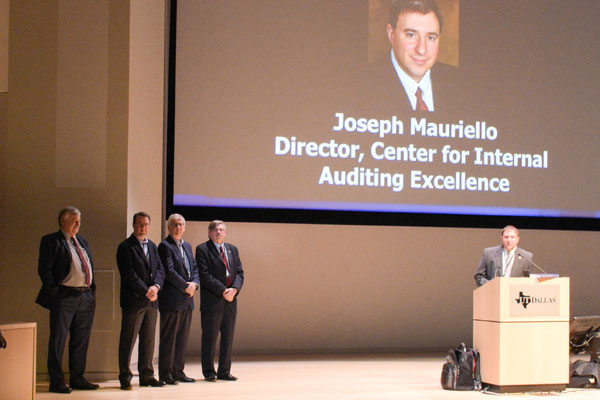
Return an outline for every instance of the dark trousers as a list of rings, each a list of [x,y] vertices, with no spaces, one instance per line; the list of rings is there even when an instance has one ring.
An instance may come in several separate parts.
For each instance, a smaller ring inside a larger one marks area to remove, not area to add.
[[[159,376],[161,380],[169,374],[176,378],[184,376],[185,358],[185,354],[187,346],[192,315],[192,310],[188,305],[184,310],[178,311],[160,311],[160,334],[159,357]]]
[[[62,360],[67,339],[69,335],[69,364],[70,382],[72,383],[83,377],[95,310],[95,296],[92,291],[80,292],[69,289],[62,286],[50,309],[50,333],[47,365],[51,386],[65,384],[64,374],[62,368]]]
[[[154,377],[154,370],[152,364],[155,341],[155,333],[158,310],[157,308],[146,307],[139,309],[130,309],[126,308],[122,309],[122,320],[119,347],[119,379],[121,383],[129,383],[133,375],[129,367],[132,351],[139,334],[138,359],[139,382],[146,382]]]
[[[203,372],[205,377],[215,374],[214,363],[214,358],[217,338],[220,331],[221,336],[219,351],[219,358],[218,369],[216,375],[219,376],[229,374],[231,367],[232,349],[236,315],[236,307],[235,303],[230,303],[222,300],[214,311],[201,311],[202,339],[201,357]]]

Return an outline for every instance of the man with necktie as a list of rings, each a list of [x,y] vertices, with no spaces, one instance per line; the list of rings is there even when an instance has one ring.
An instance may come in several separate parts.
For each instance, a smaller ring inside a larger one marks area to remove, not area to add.
[[[120,386],[122,390],[131,390],[132,373],[129,367],[132,351],[139,334],[138,361],[139,382],[141,386],[161,387],[165,382],[156,380],[152,363],[155,343],[155,332],[158,313],[158,293],[164,282],[164,270],[159,256],[157,247],[148,237],[150,222],[150,216],[144,212],[139,212],[133,215],[133,233],[118,246],[116,257],[121,279],[120,298],[120,303],[122,310],[122,320],[118,354]]]
[[[389,52],[369,66],[365,80],[367,97],[362,103],[363,112],[367,109],[383,116],[391,114],[402,116],[425,112],[440,112],[451,115],[455,112],[455,102],[461,87],[457,68],[451,65],[438,62],[443,23],[442,15],[435,0],[391,0],[386,33],[390,48]],[[375,105],[375,109],[366,108],[370,105]]]
[[[169,234],[158,246],[158,250],[165,273],[164,285],[159,294],[160,326],[159,367],[159,380],[169,384],[175,384],[179,382],[192,383],[196,380],[186,376],[184,372],[185,360],[185,355],[194,305],[193,297],[195,292],[199,287],[199,279],[198,270],[191,245],[183,240],[182,236],[185,231],[185,218],[179,214],[172,214],[168,219],[167,226]]]
[[[202,343],[201,356],[203,374],[206,380],[212,382],[218,380],[234,381],[238,379],[230,373],[234,330],[237,311],[237,297],[242,287],[244,280],[244,274],[237,247],[229,243],[225,243],[226,229],[225,222],[218,220],[213,220],[208,227],[208,241],[197,246],[196,251],[196,261],[199,270],[201,289],[201,308]],[[214,358],[217,339],[219,332],[221,336],[218,368],[215,373]]]
[[[485,248],[474,277],[478,286],[481,286],[496,277],[520,277],[529,276],[533,254],[517,246],[520,239],[518,228],[508,225],[503,229],[501,234],[502,240],[502,245]]]
[[[92,254],[87,241],[78,233],[81,225],[81,212],[75,207],[69,206],[62,209],[58,214],[59,231],[45,236],[41,239],[39,251],[38,270],[42,282],[42,286],[36,300],[38,304],[50,310],[50,333],[47,364],[50,381],[49,392],[70,393],[72,389],[85,390],[96,390],[100,385],[91,383],[84,378],[86,359],[96,305]],[[66,385],[62,368],[62,360],[67,337],[69,335],[69,361],[70,387]]]

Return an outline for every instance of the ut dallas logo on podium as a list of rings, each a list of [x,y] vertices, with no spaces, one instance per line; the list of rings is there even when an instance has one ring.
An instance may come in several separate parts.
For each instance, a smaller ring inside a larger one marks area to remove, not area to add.
[[[533,285],[513,285],[510,289],[510,315],[515,317],[536,315],[537,316],[556,316],[560,315],[560,290],[559,286]]]

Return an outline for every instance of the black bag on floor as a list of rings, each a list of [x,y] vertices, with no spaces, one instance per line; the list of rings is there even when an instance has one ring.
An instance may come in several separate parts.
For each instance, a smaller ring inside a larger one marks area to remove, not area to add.
[[[480,359],[478,350],[467,348],[463,342],[456,348],[449,351],[442,369],[441,378],[441,384],[444,390],[481,390]]]
[[[591,361],[577,360],[570,365],[570,378],[568,386],[570,388],[600,388],[600,366],[598,363]]]

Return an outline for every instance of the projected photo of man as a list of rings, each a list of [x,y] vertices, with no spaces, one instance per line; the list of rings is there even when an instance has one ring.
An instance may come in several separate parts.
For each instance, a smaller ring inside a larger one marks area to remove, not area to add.
[[[432,112],[447,109],[459,87],[457,80],[457,68],[447,64],[438,62],[443,28],[443,17],[435,0],[391,0],[389,6],[389,15],[386,28],[389,50],[381,60],[373,65],[369,82],[378,96],[395,106],[396,111]]]

